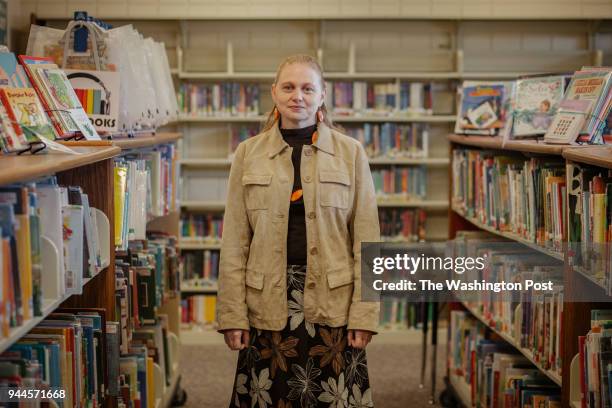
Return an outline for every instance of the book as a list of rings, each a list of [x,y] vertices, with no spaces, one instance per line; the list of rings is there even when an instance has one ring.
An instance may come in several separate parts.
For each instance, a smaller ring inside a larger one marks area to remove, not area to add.
[[[563,76],[548,76],[546,77],[540,77],[519,79],[516,86],[513,112],[512,135],[517,138],[528,136],[543,135],[549,128],[558,109],[564,93],[566,78]]]
[[[34,143],[47,140],[53,141],[55,138],[55,133],[49,122],[37,97],[35,91],[31,88],[0,88],[0,98],[7,112],[9,119],[13,122],[14,126],[19,126],[24,134],[25,138],[28,143]]]
[[[506,82],[464,81],[461,90],[460,108],[458,112],[455,127],[455,133],[466,134],[489,135],[497,135],[505,125],[507,118],[507,112],[509,108],[509,101],[513,91],[514,83]]]

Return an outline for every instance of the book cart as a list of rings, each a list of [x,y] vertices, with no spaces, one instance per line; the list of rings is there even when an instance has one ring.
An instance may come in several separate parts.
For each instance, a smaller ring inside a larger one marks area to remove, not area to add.
[[[565,293],[585,293],[592,294],[592,302],[569,302],[564,300],[560,336],[562,343],[560,355],[562,359],[561,374],[542,368],[530,350],[521,347],[519,342],[508,333],[496,329],[491,322],[463,302],[456,302],[449,304],[449,310],[465,310],[491,330],[494,338],[505,341],[532,362],[535,367],[561,388],[561,407],[580,407],[579,370],[577,360],[578,348],[578,337],[586,334],[590,330],[591,309],[610,309],[610,304],[606,302],[609,298],[604,287],[572,266],[568,257],[567,245],[565,241],[563,252],[556,252],[511,233],[498,231],[465,214],[456,206],[451,204],[449,211],[449,240],[454,239],[459,230],[483,230],[525,245],[531,248],[563,262],[563,277],[565,284]],[[577,146],[547,145],[540,141],[508,141],[504,144],[500,137],[467,136],[452,134],[448,136],[450,143],[450,157],[453,157],[453,150],[459,148],[481,149],[506,153],[512,152],[529,157],[540,157],[551,156],[562,158],[566,164],[573,163],[595,166],[605,169],[612,169],[612,148],[608,146]],[[446,389],[440,397],[440,402],[445,406],[461,405],[466,407],[477,406],[477,401],[472,401],[470,387],[451,370],[449,354],[447,361]],[[449,194],[452,201],[452,163],[449,172],[450,185]],[[449,331],[449,351],[450,349],[450,329]]]
[[[58,286],[53,282],[59,271],[54,267],[59,261],[57,250],[50,240],[43,238],[41,252],[41,292],[42,314],[23,321],[22,325],[11,328],[8,335],[0,339],[0,352],[7,350],[58,308],[105,308],[107,317],[115,316],[115,235],[113,219],[115,211],[113,169],[115,159],[124,153],[140,149],[148,149],[160,144],[174,143],[182,136],[178,133],[160,133],[152,136],[102,142],[97,146],[70,146],[79,155],[55,154],[44,154],[13,156],[0,156],[0,186],[28,182],[55,175],[60,185],[79,186],[88,196],[91,207],[98,210],[98,233],[104,267],[92,277],[83,279],[82,295],[61,295]],[[154,382],[155,408],[170,407],[173,403],[179,405],[185,401],[187,395],[180,387],[180,377],[178,369],[179,337],[179,294],[167,292],[165,303],[156,311],[168,315],[170,346],[173,359],[173,376],[168,387],[164,382],[161,371],[157,370]],[[159,231],[178,236],[178,209],[165,216],[151,219],[147,224],[147,231]],[[118,406],[115,397],[106,397],[100,404],[106,407]]]

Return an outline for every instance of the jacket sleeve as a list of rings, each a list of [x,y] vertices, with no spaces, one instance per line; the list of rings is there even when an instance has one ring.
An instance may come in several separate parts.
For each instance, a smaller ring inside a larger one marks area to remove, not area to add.
[[[380,236],[377,202],[373,181],[368,162],[363,146],[359,143],[355,167],[355,198],[352,215],[349,226],[353,242],[354,274],[354,289],[351,306],[349,310],[348,329],[377,331],[379,320],[380,303],[376,301],[362,301],[361,274],[361,242],[379,242]]]
[[[242,180],[245,151],[245,146],[242,142],[237,148],[230,171],[227,198],[223,222],[223,230],[219,266],[217,305],[218,332],[229,329],[249,329],[249,323],[247,313],[245,280],[248,255],[252,234],[246,210]]]

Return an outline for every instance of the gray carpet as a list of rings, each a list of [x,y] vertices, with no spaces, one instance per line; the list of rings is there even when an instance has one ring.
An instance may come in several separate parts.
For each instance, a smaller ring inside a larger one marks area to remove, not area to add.
[[[367,349],[370,380],[373,390],[375,408],[408,408],[429,407],[429,389],[419,389],[421,347],[418,343],[404,344],[377,344],[373,342]],[[232,390],[237,353],[229,351],[225,345],[209,344],[211,345],[184,345],[181,349],[181,360],[182,386],[189,395],[185,408],[228,408]],[[437,394],[443,389],[444,361],[446,353],[444,345],[438,345],[438,369]]]

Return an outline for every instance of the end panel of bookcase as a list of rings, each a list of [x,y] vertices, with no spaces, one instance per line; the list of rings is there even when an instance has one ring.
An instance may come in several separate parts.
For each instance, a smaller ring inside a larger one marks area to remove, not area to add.
[[[88,196],[90,205],[102,211],[110,220],[114,220],[113,159],[107,159],[95,163],[62,172],[57,174],[58,182],[63,185],[71,185],[80,186]],[[61,307],[98,307],[106,309],[107,316],[111,317],[115,315],[115,266],[114,268],[115,258],[114,250],[110,250],[110,265],[93,278],[83,289],[83,295],[73,296],[63,303]],[[110,248],[114,248],[114,223],[110,221]]]

